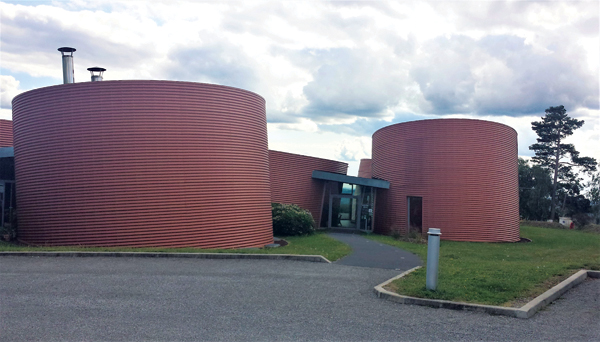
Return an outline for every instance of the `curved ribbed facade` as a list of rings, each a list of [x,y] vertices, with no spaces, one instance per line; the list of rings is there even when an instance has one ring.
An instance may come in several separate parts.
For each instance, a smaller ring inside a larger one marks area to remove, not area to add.
[[[377,192],[375,232],[387,234],[393,231],[408,232],[408,197],[422,197],[422,229],[424,233],[430,228],[441,228],[441,239],[461,241],[513,242],[519,240],[519,228],[517,148],[517,132],[509,126],[487,121],[464,119],[438,119],[409,122],[388,126],[373,133],[372,172],[373,177],[391,181],[390,190]]]
[[[13,134],[12,121],[8,120],[0,120],[0,148],[3,147],[9,147],[13,146]]]
[[[371,168],[372,160],[370,159],[361,159],[360,161],[358,173],[358,177],[367,178],[372,178],[372,173]]]
[[[277,151],[269,150],[270,177],[271,183],[271,201],[274,202],[288,204],[295,204],[311,212],[317,225],[321,222],[322,207],[324,192],[325,182],[317,179],[312,179],[312,171],[315,170],[343,174],[347,173],[348,164],[343,162],[301,155]]]
[[[272,230],[265,102],[263,98],[249,91],[217,85],[166,81],[105,81],[68,84],[37,89],[18,95],[13,101],[15,161],[19,215],[19,240],[32,244],[108,246],[146,246],[224,248],[260,246],[273,242]]]

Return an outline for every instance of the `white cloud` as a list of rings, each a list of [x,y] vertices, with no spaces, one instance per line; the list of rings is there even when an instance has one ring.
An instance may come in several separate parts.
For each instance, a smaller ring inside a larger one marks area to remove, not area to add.
[[[347,162],[354,161],[361,161],[359,159],[370,158],[371,156],[372,141],[370,137],[356,137],[351,139],[345,139],[338,143],[336,150],[336,159]]]
[[[20,82],[11,76],[4,75],[0,75],[0,108],[5,109],[11,109],[12,105],[11,100],[17,95],[23,91],[19,87]]]

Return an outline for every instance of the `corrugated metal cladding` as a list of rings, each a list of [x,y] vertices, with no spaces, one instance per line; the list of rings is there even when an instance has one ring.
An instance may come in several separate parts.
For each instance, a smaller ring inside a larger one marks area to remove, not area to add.
[[[331,160],[277,151],[269,150],[269,160],[271,187],[271,202],[290,204],[295,204],[311,212],[317,225],[321,222],[322,205],[325,181],[314,179],[312,177],[312,170],[325,171],[335,173],[346,174],[348,166],[347,163]]]
[[[30,244],[111,246],[146,246],[224,248],[260,246],[273,242],[271,214],[265,100],[257,94],[236,88],[206,84],[166,81],[105,81],[68,84],[37,89],[19,95],[13,101],[16,177],[18,186],[19,228],[20,240]]]
[[[12,121],[8,120],[0,120],[0,147],[9,147],[13,146],[13,125]]]
[[[370,159],[361,159],[360,161],[358,173],[358,177],[367,178],[372,178],[372,173],[371,168],[372,160]]]
[[[430,228],[441,228],[441,239],[461,241],[513,242],[519,240],[517,145],[517,133],[512,127],[497,123],[478,120],[460,119],[437,119],[410,122],[392,125],[379,130],[373,134],[372,165],[373,176],[390,181],[391,185],[389,191],[378,191],[376,214],[376,228],[379,233],[389,233],[393,230],[407,232],[407,196],[422,197],[422,216],[424,233]]]

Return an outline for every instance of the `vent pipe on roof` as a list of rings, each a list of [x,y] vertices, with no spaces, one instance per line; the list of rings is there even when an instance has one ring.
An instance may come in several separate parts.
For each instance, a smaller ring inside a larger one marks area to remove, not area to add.
[[[58,49],[62,54],[63,79],[64,84],[70,83],[74,83],[74,73],[73,54],[76,50],[75,48],[67,47],[62,47]]]
[[[103,79],[103,72],[107,70],[105,68],[97,67],[91,67],[87,69],[91,74],[91,81],[93,82],[102,81]]]

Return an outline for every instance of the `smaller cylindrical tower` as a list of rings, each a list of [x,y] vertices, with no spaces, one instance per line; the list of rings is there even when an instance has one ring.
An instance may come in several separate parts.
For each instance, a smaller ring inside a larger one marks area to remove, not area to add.
[[[62,47],[57,49],[62,53],[63,84],[75,83],[74,78],[74,73],[73,54],[76,50],[75,48],[67,47]]]
[[[103,79],[103,72],[107,70],[105,68],[97,67],[91,67],[86,70],[90,71],[91,77],[91,82],[95,82],[102,81]]]
[[[367,178],[372,178],[372,170],[371,172],[372,164],[372,160],[370,159],[361,159],[360,161],[358,173],[358,177]]]
[[[519,242],[518,144],[516,130],[506,125],[489,121],[466,119],[434,119],[408,122],[391,125],[376,131],[373,135],[372,164],[372,177],[390,181],[390,189],[377,194],[375,233],[390,234],[395,231],[404,234],[411,232],[423,233],[429,228],[435,227],[443,231],[442,240],[490,242]]]

